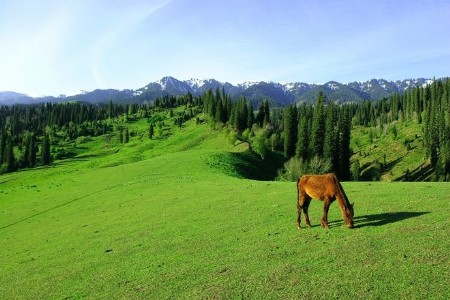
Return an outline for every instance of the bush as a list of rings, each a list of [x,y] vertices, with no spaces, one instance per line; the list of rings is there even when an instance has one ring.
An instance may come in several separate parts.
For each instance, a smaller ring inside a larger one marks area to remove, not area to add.
[[[76,139],[76,144],[78,145],[88,142],[92,140],[91,137],[87,136],[81,136]]]
[[[330,171],[332,166],[330,158],[323,159],[316,156],[309,161],[305,161],[301,158],[293,157],[286,162],[283,169],[278,171],[278,180],[285,181],[295,181],[302,176],[306,174],[322,174],[326,173]]]
[[[250,140],[251,142],[252,150],[259,155],[264,160],[265,156],[269,153],[269,149],[267,145],[267,138],[268,132],[264,129],[259,129],[255,134]]]

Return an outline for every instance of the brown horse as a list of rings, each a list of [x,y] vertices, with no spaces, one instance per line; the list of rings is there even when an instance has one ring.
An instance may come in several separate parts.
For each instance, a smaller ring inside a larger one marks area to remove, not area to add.
[[[327,217],[330,204],[337,199],[339,204],[344,222],[348,228],[353,228],[353,204],[350,204],[348,199],[342,187],[335,174],[331,173],[330,174],[320,175],[304,175],[297,181],[298,197],[297,211],[298,211],[297,225],[299,229],[301,228],[300,224],[301,212],[303,210],[305,217],[306,226],[312,227],[311,226],[308,214],[308,208],[312,198],[324,201],[323,216],[322,215],[321,225],[326,228],[329,228]]]

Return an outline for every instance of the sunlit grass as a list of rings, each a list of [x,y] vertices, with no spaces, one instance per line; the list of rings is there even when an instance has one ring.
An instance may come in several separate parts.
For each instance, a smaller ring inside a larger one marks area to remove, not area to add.
[[[107,143],[107,137],[93,138],[79,156],[69,160],[58,161],[51,167],[0,175],[0,264],[2,269],[0,298],[55,299],[105,298],[148,299],[241,299],[447,299],[449,271],[448,237],[449,185],[445,183],[342,183],[350,200],[355,203],[355,229],[349,230],[344,226],[336,202],[331,206],[329,217],[331,230],[319,226],[323,203],[314,200],[309,208],[313,228],[296,230],[296,183],[249,180],[238,166],[252,162],[256,169],[265,165],[248,156],[248,152],[233,153],[237,148],[228,143],[223,133],[211,130],[207,125],[196,126],[192,123],[181,129],[174,128],[167,137],[160,139],[132,137],[129,144]],[[146,131],[147,123],[134,123],[138,130]]]

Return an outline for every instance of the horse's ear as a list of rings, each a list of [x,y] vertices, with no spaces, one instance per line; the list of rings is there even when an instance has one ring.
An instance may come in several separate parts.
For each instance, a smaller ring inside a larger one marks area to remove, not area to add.
[[[355,203],[351,203],[352,209],[354,205],[354,204]]]

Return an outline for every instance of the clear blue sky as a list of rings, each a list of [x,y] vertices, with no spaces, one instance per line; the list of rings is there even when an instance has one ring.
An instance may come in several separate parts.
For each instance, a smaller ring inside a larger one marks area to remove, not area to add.
[[[225,1],[203,0],[39,0],[0,0],[0,91],[14,91],[37,95],[50,95],[69,94],[84,90],[90,91],[98,88],[137,89],[168,74],[182,80],[193,78],[213,78],[225,82],[259,81],[324,83],[333,80],[341,82],[360,81],[376,78],[392,80],[422,77],[445,77],[450,75],[450,1],[399,1],[385,0],[377,1],[297,0],[229,0]]]

